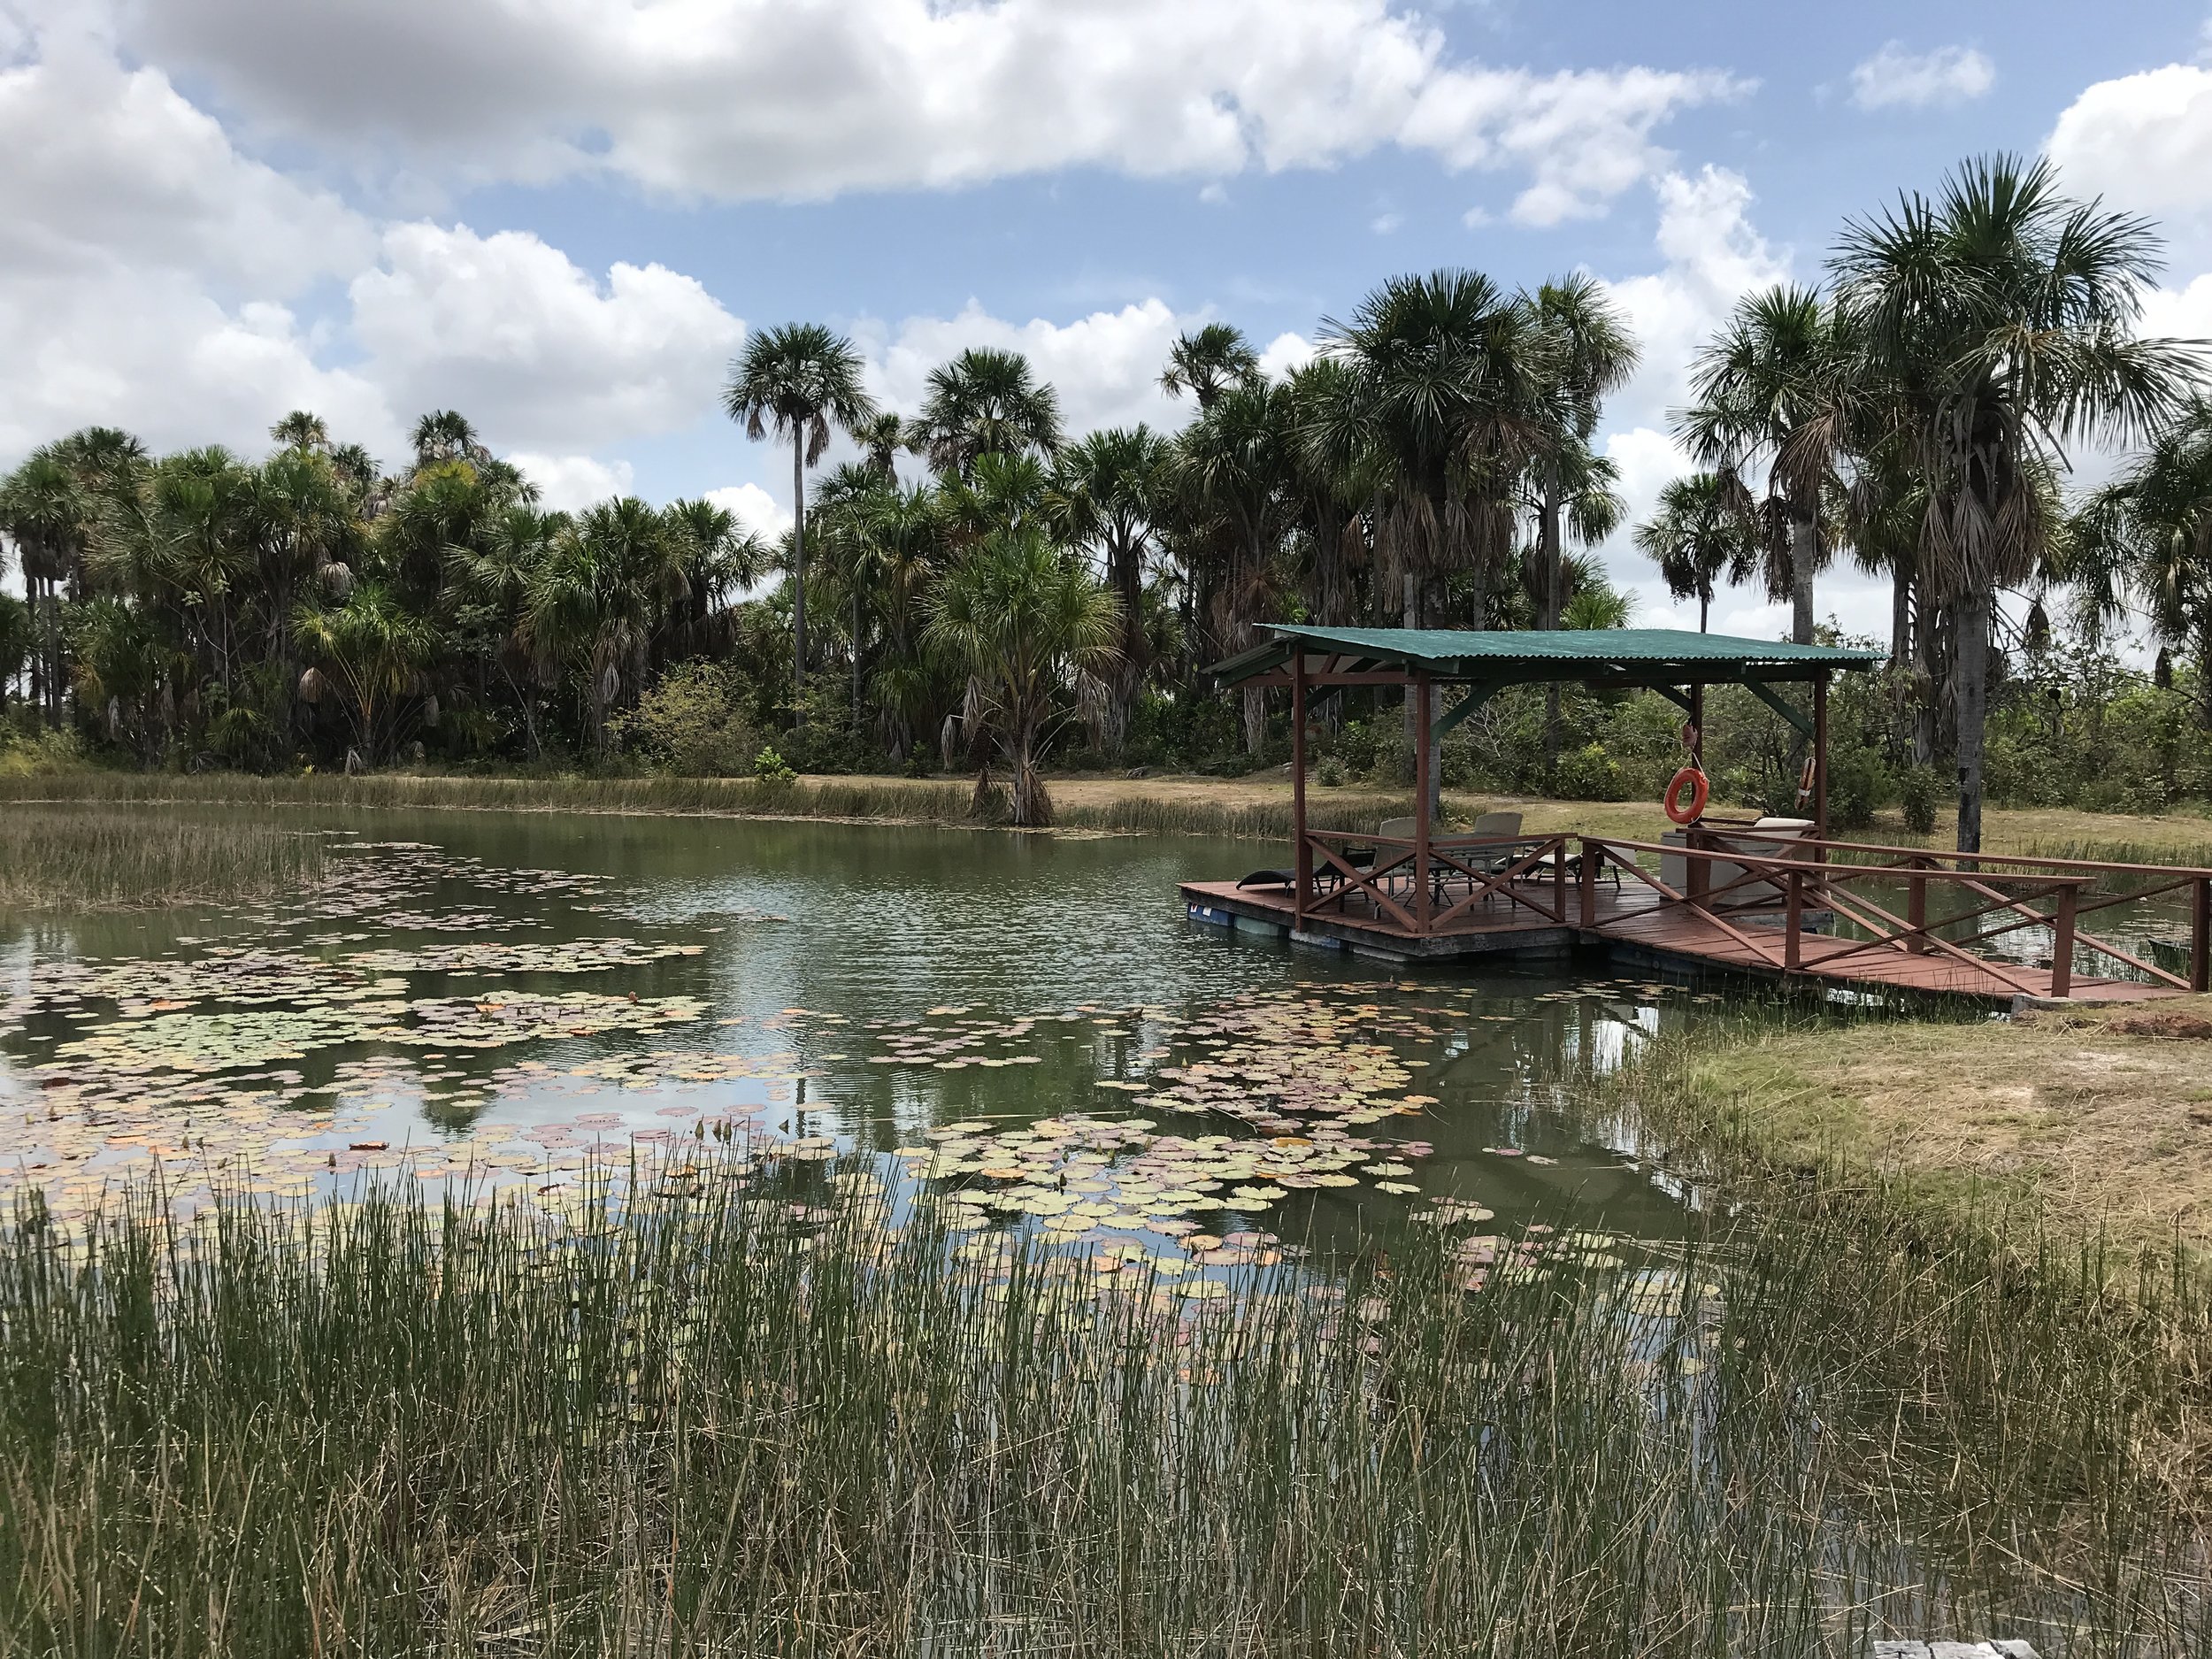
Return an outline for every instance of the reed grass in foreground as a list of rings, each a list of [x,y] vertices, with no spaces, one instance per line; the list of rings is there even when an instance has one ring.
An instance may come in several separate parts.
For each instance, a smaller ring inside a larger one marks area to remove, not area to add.
[[[0,908],[112,908],[226,902],[265,897],[317,883],[321,878],[324,849],[318,836],[263,824],[217,824],[178,821],[140,809],[15,804],[0,812]]]
[[[749,1185],[716,1157],[658,1175],[657,1196],[568,1222],[526,1208],[437,1208],[412,1193],[317,1210],[228,1202],[199,1225],[173,1224],[144,1194],[67,1240],[28,1210],[0,1243],[0,1652],[50,1655],[352,1654],[1854,1655],[1873,1630],[1999,1631],[2082,1655],[2206,1653],[2202,1540],[2169,1449],[2204,1401],[2205,1309],[2185,1282],[2118,1299],[2045,1263],[2017,1263],[1974,1236],[1914,1236],[1862,1205],[1812,1205],[1694,1249],[1663,1273],[1492,1277],[1472,1294],[1441,1242],[1329,1274],[1288,1264],[1212,1300],[1168,1278],[942,1231],[927,1204],[896,1226],[867,1168]]]

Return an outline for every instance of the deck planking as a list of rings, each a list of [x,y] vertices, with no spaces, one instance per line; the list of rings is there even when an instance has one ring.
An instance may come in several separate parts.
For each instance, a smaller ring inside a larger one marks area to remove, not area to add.
[[[2053,975],[2048,968],[1865,945],[1863,941],[1809,932],[1801,933],[1800,964],[1786,968],[1779,910],[1733,912],[1725,926],[1688,905],[1669,902],[1647,887],[1600,885],[1594,910],[1585,926],[1576,888],[1568,887],[1565,926],[1502,895],[1471,916],[1425,936],[1410,933],[1358,895],[1309,910],[1301,925],[1286,889],[1240,888],[1225,881],[1182,883],[1186,904],[1282,932],[1307,942],[1335,945],[1400,961],[1462,960],[1492,955],[1555,954],[1578,943],[1615,947],[1673,965],[1819,981],[1870,991],[1901,991],[2008,1003],[2016,997],[2049,998]],[[2070,996],[2079,1002],[2129,1002],[2181,995],[2169,987],[2075,973]],[[1555,889],[1545,881],[1529,893],[1549,907]]]

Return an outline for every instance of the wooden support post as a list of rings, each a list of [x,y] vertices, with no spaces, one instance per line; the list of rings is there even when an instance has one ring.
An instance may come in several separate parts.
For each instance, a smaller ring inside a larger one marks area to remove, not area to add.
[[[1919,872],[1925,866],[1916,861],[1911,867],[1915,872],[1908,880],[1908,922],[1913,930],[1924,930],[1927,921],[1927,881]],[[1929,949],[1924,931],[1906,940],[1908,952],[1924,955]]]
[[[1554,879],[1554,911],[1563,921],[1567,914],[1566,899],[1566,870],[1568,839],[1563,834],[1552,849],[1552,872]]]
[[[1584,930],[1594,929],[1599,872],[1604,855],[1600,845],[1586,836],[1580,839],[1581,854],[1578,863],[1578,876],[1580,925]]]
[[[1690,753],[1691,761],[1701,770],[1704,736],[1705,705],[1705,686],[1701,681],[1689,687],[1690,706],[1690,721],[1694,733]]]
[[[2192,883],[2192,916],[2190,974],[2191,987],[2193,992],[2202,994],[2212,988],[2212,878],[2199,878]]]
[[[1795,971],[1801,967],[1801,940],[1804,895],[1802,874],[1793,869],[1786,876],[1785,964],[1786,969]]]
[[[1814,814],[1816,840],[1824,842],[1829,837],[1828,783],[1828,675],[1824,671],[1814,680],[1813,695],[1814,729]],[[1813,849],[1814,862],[1826,862],[1825,846]]]
[[[2055,922],[2055,933],[2051,975],[2051,994],[2054,998],[2070,997],[2076,931],[2077,887],[2070,881],[2058,892]]]
[[[1301,649],[1291,658],[1291,716],[1294,892],[1294,923],[1302,930],[1310,901],[1312,884],[1312,857],[1307,837],[1306,811],[1306,786],[1307,701],[1304,654]]]
[[[1431,798],[1431,739],[1433,707],[1432,688],[1426,676],[1416,676],[1412,687],[1417,701],[1417,793],[1413,871],[1416,885],[1414,913],[1421,933],[1427,933],[1432,913],[1430,888]]]

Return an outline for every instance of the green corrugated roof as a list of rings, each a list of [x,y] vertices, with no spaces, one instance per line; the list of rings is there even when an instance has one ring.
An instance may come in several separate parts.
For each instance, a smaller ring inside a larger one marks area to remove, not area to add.
[[[1296,625],[1263,625],[1273,638],[1217,665],[1210,673],[1228,684],[1277,669],[1302,645],[1310,658],[1317,653],[1351,659],[1372,668],[1408,667],[1445,680],[1499,681],[1558,680],[1625,685],[1758,679],[1809,679],[1824,672],[1867,669],[1885,660],[1885,653],[1864,649],[1812,646],[1671,629],[1470,631],[1389,628],[1333,628]]]

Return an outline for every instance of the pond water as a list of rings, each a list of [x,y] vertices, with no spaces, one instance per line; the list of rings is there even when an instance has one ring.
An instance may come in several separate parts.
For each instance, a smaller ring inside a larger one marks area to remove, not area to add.
[[[1605,1064],[1664,1025],[1723,1012],[1724,993],[1587,963],[1411,971],[1233,937],[1185,921],[1176,882],[1240,872],[1255,849],[1231,843],[686,818],[386,812],[299,815],[300,830],[327,837],[330,879],[313,898],[278,906],[0,919],[0,1199],[37,1187],[66,1216],[157,1159],[180,1202],[229,1184],[270,1192],[340,1188],[380,1171],[429,1183],[499,1183],[552,1203],[575,1192],[586,1161],[628,1150],[777,1141],[818,1159],[856,1149],[964,1194],[975,1225],[1035,1226],[1062,1237],[1351,1241],[1455,1201],[1496,1212],[1502,1228],[1603,1227],[1591,1256],[1679,1234],[1678,1187],[1624,1148],[1582,1139],[1548,1103],[1543,1080],[1578,1061]]]

